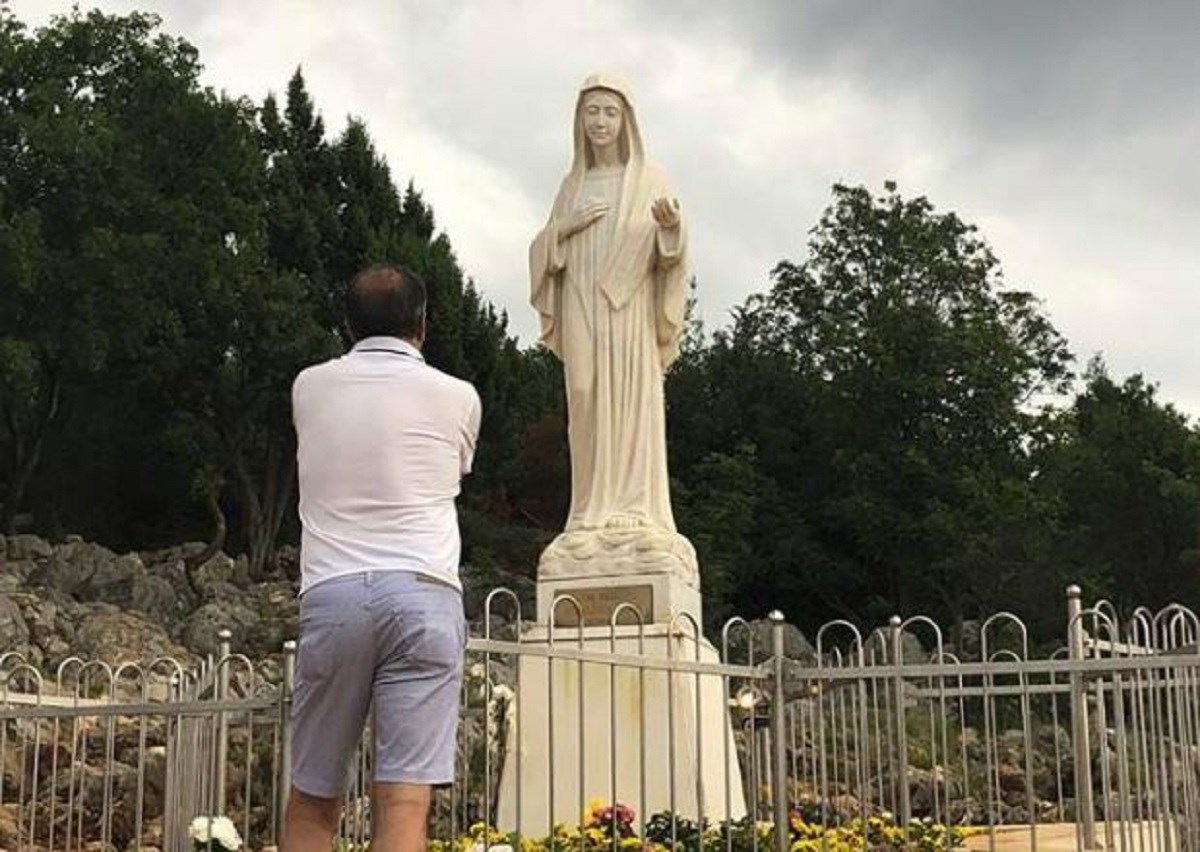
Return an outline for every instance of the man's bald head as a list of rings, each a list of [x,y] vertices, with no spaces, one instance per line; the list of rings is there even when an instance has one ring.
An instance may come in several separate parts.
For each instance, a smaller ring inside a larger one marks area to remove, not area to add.
[[[346,303],[347,322],[354,339],[359,340],[373,336],[391,336],[408,340],[419,346],[424,340],[427,297],[424,281],[412,271],[403,267],[381,264],[366,268],[356,275],[349,286]]]

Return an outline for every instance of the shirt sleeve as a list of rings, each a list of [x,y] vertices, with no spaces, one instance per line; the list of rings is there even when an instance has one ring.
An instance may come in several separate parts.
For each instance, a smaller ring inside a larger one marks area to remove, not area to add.
[[[294,380],[291,389],[291,408],[293,428],[299,431],[301,415],[301,393],[307,371],[301,371]]]
[[[471,473],[473,460],[481,424],[482,408],[480,397],[474,387],[468,385],[470,397],[467,416],[463,423],[460,436],[460,477]]]

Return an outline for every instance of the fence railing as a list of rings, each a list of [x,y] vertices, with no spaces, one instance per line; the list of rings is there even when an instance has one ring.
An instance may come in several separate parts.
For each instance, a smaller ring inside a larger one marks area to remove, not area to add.
[[[551,629],[522,622],[514,596],[499,592],[490,597],[482,634],[468,640],[456,783],[436,796],[430,836],[451,840],[488,825],[568,846],[589,841],[573,834],[595,801],[630,806],[634,833],[671,845],[703,839],[705,849],[788,848],[800,838],[839,835],[853,848],[868,849],[881,830],[940,848],[964,842],[977,848],[1200,850],[1200,618],[1182,606],[1136,611],[1123,623],[1104,601],[1086,608],[1074,587],[1067,592],[1065,645],[1047,654],[1033,653],[1024,622],[1008,612],[992,616],[952,647],[929,618],[896,619],[867,636],[845,620],[824,626],[809,646],[778,617],[758,623],[732,620],[714,649],[689,618],[666,625],[643,624],[634,607],[618,608],[610,624]],[[255,662],[231,651],[225,635],[218,655],[192,671],[169,659],[117,666],[70,658],[47,675],[0,646],[0,850],[191,849],[188,824],[198,816],[228,814],[253,850],[275,846],[287,790],[292,642],[276,657]],[[350,844],[369,841],[370,748],[356,758],[341,833]],[[972,827],[957,834],[938,826]]]
[[[1003,833],[1016,848],[1038,849],[1068,823],[1078,849],[1197,849],[1200,842],[1200,667],[1195,614],[1177,605],[1155,615],[1141,609],[1122,629],[1107,603],[1083,610],[1077,588],[1068,592],[1068,644],[1040,659],[1031,656],[1026,625],[1010,613],[1000,613],[980,624],[977,660],[962,660],[947,646],[937,625],[925,618],[895,619],[867,639],[844,621],[821,629],[812,662],[790,673],[803,693],[785,706],[789,759],[788,776],[797,799],[809,799],[822,824],[893,810],[905,826],[916,816],[941,823],[986,827],[989,839]],[[905,653],[906,637],[922,632],[930,641],[925,655]]]

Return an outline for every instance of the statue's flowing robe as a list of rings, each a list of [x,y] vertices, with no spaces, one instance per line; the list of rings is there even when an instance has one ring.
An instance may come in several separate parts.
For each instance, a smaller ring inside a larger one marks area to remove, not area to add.
[[[532,303],[541,316],[541,340],[564,362],[572,483],[567,532],[607,527],[648,526],[675,532],[668,487],[663,373],[676,356],[687,298],[685,227],[661,229],[651,216],[652,201],[673,196],[664,172],[643,159],[635,120],[627,98],[625,127],[631,135],[630,156],[625,165],[606,168],[588,167],[583,152],[582,127],[577,115],[575,166],[563,182],[546,227],[535,237],[530,252]],[[597,198],[610,202],[605,217],[562,241],[559,230],[571,211]]]

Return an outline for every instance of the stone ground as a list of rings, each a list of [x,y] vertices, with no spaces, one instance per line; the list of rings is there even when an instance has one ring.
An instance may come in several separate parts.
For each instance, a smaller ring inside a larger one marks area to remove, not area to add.
[[[1175,842],[1168,847],[1162,846],[1158,823],[1144,826],[1140,837],[1136,829],[1127,833],[1129,842],[1122,844],[1119,830],[1114,826],[1113,846],[1105,846],[1105,832],[1103,824],[1097,824],[1097,849],[1134,850],[1141,852],[1154,852],[1165,848],[1176,849]],[[993,847],[989,835],[980,835],[969,839],[966,844],[966,850],[995,850],[999,852],[1014,852],[1033,848],[1028,827],[1006,827],[997,829]],[[1078,849],[1076,827],[1073,823],[1038,825],[1036,835],[1038,852],[1074,852]]]

